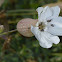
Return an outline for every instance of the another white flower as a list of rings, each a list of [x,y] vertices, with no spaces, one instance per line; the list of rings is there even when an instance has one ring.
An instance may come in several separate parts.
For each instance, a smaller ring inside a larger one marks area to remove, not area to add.
[[[42,46],[44,48],[48,48],[52,47],[53,43],[56,44],[58,44],[60,41],[59,37],[57,37],[62,35],[62,17],[59,17],[60,10],[59,6],[51,7],[51,8],[47,6],[45,8],[41,7],[39,7],[36,9],[38,13],[38,22],[37,22],[35,27],[33,26],[31,26],[31,31],[35,36],[39,42],[40,46]]]

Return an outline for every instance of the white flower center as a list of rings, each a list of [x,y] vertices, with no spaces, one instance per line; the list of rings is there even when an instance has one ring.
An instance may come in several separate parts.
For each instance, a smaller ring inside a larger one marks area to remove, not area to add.
[[[44,22],[41,22],[38,27],[39,27],[40,31],[44,31],[44,30],[46,26]]]

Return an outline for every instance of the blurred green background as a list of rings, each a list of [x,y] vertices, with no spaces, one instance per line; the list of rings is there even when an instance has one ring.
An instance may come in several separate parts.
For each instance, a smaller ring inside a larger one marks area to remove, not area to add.
[[[57,45],[53,45],[53,47],[49,49],[47,49],[40,47],[39,43],[38,42],[35,37],[30,37],[32,38],[25,37],[19,34],[15,29],[16,29],[17,22],[24,18],[30,18],[37,19],[38,17],[36,11],[35,11],[37,7],[46,5],[47,4],[51,4],[51,5],[52,7],[53,5],[54,4],[59,3],[57,2],[62,2],[62,0],[6,0],[0,0],[0,5],[1,3],[0,8],[0,25],[4,25],[4,30],[1,34],[0,32],[1,36],[0,34],[0,62],[62,62],[62,38],[61,40],[61,42]],[[16,31],[10,33],[7,31],[12,31],[10,30],[14,30]],[[5,34],[4,32],[8,32],[8,33]],[[62,13],[59,14],[62,15]],[[3,5],[2,2],[2,1],[3,1]],[[52,5],[51,3],[53,3]],[[61,5],[60,3],[59,5]],[[60,37],[61,39],[62,37]]]

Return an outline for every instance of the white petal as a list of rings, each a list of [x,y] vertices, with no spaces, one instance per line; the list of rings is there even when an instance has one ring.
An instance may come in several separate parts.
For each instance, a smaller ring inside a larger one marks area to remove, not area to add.
[[[51,8],[53,12],[53,16],[59,16],[60,11],[60,7],[58,6],[54,6],[56,7],[51,7]]]
[[[42,22],[42,21],[46,21],[47,18],[51,16],[52,16],[52,12],[50,8],[47,6],[43,9],[43,11],[38,18],[38,20]]]
[[[43,10],[43,7],[39,7],[35,10],[38,12],[38,18]]]
[[[53,36],[52,35],[51,40],[54,44],[58,44],[60,41],[59,37],[57,36]]]
[[[35,27],[31,26],[31,30],[32,32],[35,36],[39,42],[40,46],[41,46],[45,48],[50,48],[52,45],[52,43],[47,41],[44,37],[43,35],[43,31],[42,34],[38,29],[38,27]]]
[[[43,32],[39,31],[38,27],[35,27],[31,26],[31,31],[35,36],[39,42],[40,46],[42,46],[44,48],[51,48],[52,47],[52,43],[56,43],[55,44],[59,43],[60,40],[59,39],[57,36],[54,36],[46,32]]]
[[[56,17],[58,18],[54,18],[51,22],[48,23],[47,30],[48,32],[54,35],[62,36],[62,17]],[[53,26],[52,27],[52,25],[53,25]]]
[[[60,12],[60,7],[58,6],[54,6],[56,7],[51,7],[52,12],[52,16],[46,19],[49,20],[53,18],[58,17]]]

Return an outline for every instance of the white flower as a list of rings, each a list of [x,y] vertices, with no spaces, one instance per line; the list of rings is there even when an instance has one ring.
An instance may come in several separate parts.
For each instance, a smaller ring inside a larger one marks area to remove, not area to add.
[[[38,13],[38,22],[37,22],[35,27],[33,26],[31,26],[31,31],[35,36],[39,42],[40,46],[44,48],[48,48],[52,47],[53,43],[56,44],[57,44],[61,41],[60,40],[58,36],[62,36],[62,17],[59,17],[60,10],[59,6],[51,7],[51,8],[47,6],[45,8],[41,7],[39,7],[36,9]]]

